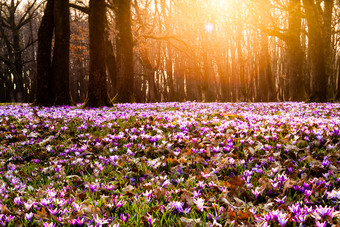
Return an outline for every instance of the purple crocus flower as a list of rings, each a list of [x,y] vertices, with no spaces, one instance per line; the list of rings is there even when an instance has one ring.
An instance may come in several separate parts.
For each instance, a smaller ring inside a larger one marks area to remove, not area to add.
[[[287,170],[289,174],[292,174],[293,170],[293,168],[292,167],[288,167]]]
[[[14,220],[15,216],[9,215],[10,216],[6,216],[8,217],[4,216],[5,217],[7,218],[5,219],[7,223],[8,221],[8,223]]]
[[[48,190],[48,196],[52,198],[56,197],[57,193],[56,191],[52,190]]]
[[[152,215],[149,214],[149,213],[145,213],[147,214],[147,219],[150,226],[152,226],[152,225],[155,221],[152,216]]]
[[[327,207],[322,207],[321,204],[318,208],[317,206],[314,212],[314,215],[317,216],[322,216],[320,217],[325,218],[327,216],[331,216],[329,217],[333,218],[334,206],[333,208],[326,206]]]
[[[184,212],[183,211],[183,207],[184,203],[177,201],[174,201],[170,202],[168,206],[171,208],[175,209],[176,210],[180,213]]]
[[[35,206],[35,202],[32,202],[28,201],[30,202],[25,203],[27,202],[24,202],[24,205],[27,211],[29,211],[34,204]]]
[[[118,201],[117,203],[117,196],[115,196],[113,200],[115,208],[118,208],[124,205],[125,204],[127,203],[124,201]]]
[[[194,190],[193,193],[192,193],[194,198],[198,198],[201,194],[200,190],[196,190],[198,191]]]
[[[279,223],[281,226],[285,226],[289,219],[290,218],[288,218],[286,213],[283,213],[279,212],[277,216],[277,219]]]
[[[184,214],[188,214],[191,210],[190,206],[189,208],[188,206],[183,212]]]
[[[290,211],[296,215],[301,214],[301,209],[299,203],[296,203],[288,207]]]
[[[269,151],[271,148],[271,146],[267,144],[264,145],[265,150]]]
[[[29,213],[25,213],[25,218],[28,222],[29,221],[33,218],[33,213],[31,212]]]
[[[72,220],[68,220],[68,223],[73,226],[76,225],[76,219],[70,219]]]
[[[123,214],[120,214],[120,216],[121,220],[125,222],[126,223],[127,222],[129,218],[129,214],[127,213]]]
[[[53,222],[49,223],[48,222],[44,222],[43,227],[55,227],[55,224]]]
[[[282,173],[283,174],[278,174],[277,178],[279,182],[280,181],[282,184],[289,179],[287,178],[286,174]]]
[[[89,184],[89,187],[92,192],[98,191],[97,190],[97,185],[93,185]]]
[[[86,222],[86,219],[84,218],[80,219],[78,216],[76,220],[75,218],[76,224],[81,226],[82,225]]]
[[[332,191],[327,193],[328,200],[329,199],[340,199],[340,191],[332,190]]]
[[[107,219],[105,217],[101,218],[98,216],[98,213],[95,217],[93,214],[93,219],[95,222],[97,227],[98,226],[103,226],[105,224],[109,223]]]
[[[84,218],[80,219],[78,216],[77,219],[73,219],[68,221],[69,224],[73,225],[82,226],[86,221],[86,219]]]
[[[312,190],[305,190],[304,192],[306,196],[307,197],[308,197],[312,194]]]
[[[204,188],[205,184],[204,181],[200,181],[197,183],[197,187],[202,188]]]
[[[315,222],[316,226],[317,227],[326,227],[327,223],[326,221],[322,222],[320,222],[316,220]]]
[[[206,206],[204,206],[204,199],[200,198],[194,198],[193,200],[198,209],[198,210],[202,212],[205,207],[206,209]]]
[[[305,214],[299,214],[295,215],[293,218],[292,216],[292,220],[298,223],[302,223],[306,221],[307,217],[307,215]]]
[[[60,210],[57,208],[53,209],[47,208],[47,209],[50,213],[50,214],[54,216],[57,215]]]
[[[50,205],[52,201],[49,199],[43,198],[42,200],[41,198],[40,205],[44,207],[45,207],[49,205],[49,203]]]
[[[268,156],[268,160],[272,162],[275,162],[275,159],[274,158],[270,156],[269,158]]]
[[[14,203],[18,206],[20,206],[22,203],[21,199],[19,198],[21,197],[17,197],[15,198],[14,199]]]
[[[259,194],[260,194],[264,191],[259,189],[261,188],[257,187],[254,191],[253,188],[251,191],[255,196],[257,198]]]
[[[163,188],[168,186],[170,183],[170,181],[169,180],[165,180],[162,185]]]
[[[324,159],[321,164],[324,165],[322,166],[326,168],[330,165],[330,161],[328,160],[328,156],[325,156]]]
[[[286,197],[287,196],[283,197],[282,199],[278,198],[274,199],[277,203],[278,206],[282,205],[285,201]]]

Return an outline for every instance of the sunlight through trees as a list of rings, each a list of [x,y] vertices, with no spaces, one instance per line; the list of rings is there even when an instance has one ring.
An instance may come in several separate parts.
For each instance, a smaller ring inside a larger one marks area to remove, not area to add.
[[[329,101],[340,99],[339,34],[339,14],[340,0],[269,0],[155,0],[129,1],[107,0],[105,4],[106,8],[104,13],[105,27],[101,32],[103,48],[95,48],[102,56],[99,61],[104,69],[101,82],[91,83],[91,62],[89,18],[90,7],[89,2],[80,0],[70,1],[67,8],[65,0],[63,6],[65,12],[70,12],[70,19],[60,20],[61,16],[56,15],[54,19],[49,21],[53,25],[46,25],[46,11],[49,1],[28,1],[6,0],[1,3],[0,12],[0,68],[1,72],[0,97],[3,101],[31,102],[48,97],[51,104],[58,103],[57,99],[62,96],[75,102],[85,102],[88,92],[93,88],[108,95],[97,95],[100,105],[105,105],[111,102],[144,102],[196,100],[201,101]],[[46,37],[37,42],[39,36],[38,25],[52,27],[55,32],[51,41]],[[64,25],[70,24],[70,34],[58,30],[58,22]],[[59,63],[55,58],[62,49],[67,50],[67,36],[70,40],[69,50],[59,55],[64,56]],[[40,56],[38,44],[46,49],[47,58]],[[59,65],[48,69],[48,61]],[[40,74],[44,72],[47,76],[44,80]],[[49,86],[47,77],[52,79]],[[59,49],[60,44],[66,45]],[[66,92],[72,97],[67,98]]]

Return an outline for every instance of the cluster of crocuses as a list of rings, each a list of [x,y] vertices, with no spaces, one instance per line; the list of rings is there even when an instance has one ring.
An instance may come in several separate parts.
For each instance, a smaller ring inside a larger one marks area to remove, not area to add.
[[[78,107],[37,107],[26,105],[0,105],[0,226],[34,225],[43,226],[170,226],[178,225],[219,226],[229,225],[300,226],[340,226],[339,202],[340,198],[340,104],[294,103],[217,103],[175,102],[148,104],[118,104],[111,108],[85,109]]]

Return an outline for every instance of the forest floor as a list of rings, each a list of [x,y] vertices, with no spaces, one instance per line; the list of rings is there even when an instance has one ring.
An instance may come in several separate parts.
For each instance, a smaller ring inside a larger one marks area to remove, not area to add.
[[[83,109],[76,107],[33,107],[27,104],[17,105],[0,105],[0,226],[144,226],[340,226],[339,202],[340,198],[340,104],[294,103],[199,103],[193,102],[175,103],[117,104],[113,108]]]

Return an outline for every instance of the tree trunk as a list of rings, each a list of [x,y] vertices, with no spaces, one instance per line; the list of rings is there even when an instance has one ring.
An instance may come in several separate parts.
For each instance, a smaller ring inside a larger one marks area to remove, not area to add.
[[[185,76],[185,70],[184,68],[185,64],[183,61],[179,62],[178,59],[176,62],[175,60],[174,73],[176,89],[176,100],[181,102],[185,100],[184,80]]]
[[[38,42],[37,65],[37,85],[36,104],[41,105],[52,105],[52,98],[51,77],[52,72],[51,59],[51,45],[53,36],[54,22],[53,10],[54,4],[54,0],[48,0],[46,6],[41,22],[38,32]]]
[[[90,67],[89,76],[88,91],[87,98],[84,105],[86,107],[95,107],[108,106],[112,105],[108,96],[107,89],[106,75],[105,54],[105,34],[106,12],[105,0],[90,0],[89,27],[90,45]]]
[[[238,60],[239,76],[237,85],[241,92],[241,95],[238,96],[237,101],[244,101],[246,100],[248,96],[247,90],[246,86],[247,87],[245,76],[244,62],[242,46],[241,40],[242,42],[242,32],[241,28],[238,28],[237,31],[236,45]]]
[[[209,102],[214,102],[216,98],[213,89],[214,83],[213,83],[214,81],[212,77],[213,76],[212,74],[211,63],[208,62],[208,50],[206,50],[203,54],[203,62],[204,66],[203,71],[203,80],[202,88],[204,96],[204,101]]]
[[[70,92],[69,85],[69,61],[70,39],[70,25],[69,0],[54,0],[54,13],[55,35],[55,43],[53,56],[52,69],[52,75],[53,97],[54,105],[69,105],[71,102]]]
[[[173,69],[173,64],[172,53],[169,49],[168,51],[168,58],[166,60],[166,64],[167,82],[168,82],[167,84],[169,88],[168,102],[169,101],[174,101],[175,99],[175,90],[174,86]]]
[[[118,0],[118,4],[117,23],[119,35],[118,41],[119,65],[118,88],[118,94],[117,98],[118,102],[124,102],[122,103],[130,102],[134,100],[134,74],[133,51],[133,41],[131,23],[131,0]]]
[[[156,69],[157,71],[158,66],[153,66],[149,58],[149,55],[147,50],[146,49],[142,51],[141,52],[141,58],[143,66],[143,71],[148,82],[148,102],[155,102],[160,100],[160,93],[157,87],[156,83],[155,74]]]
[[[289,0],[289,16],[288,21],[289,27],[288,31],[287,48],[288,69],[287,70],[288,76],[288,80],[289,92],[290,100],[295,101],[301,101],[305,100],[305,93],[306,95],[303,77],[303,72],[302,68],[304,59],[302,48],[300,43],[301,27],[301,21],[300,0]]]
[[[238,100],[237,99],[236,92],[238,88],[237,75],[237,65],[238,65],[236,61],[236,45],[234,41],[230,41],[230,57],[231,67],[230,80],[229,78],[230,84],[230,102],[234,102]]]
[[[333,60],[334,62],[333,56],[334,56],[333,52],[332,31],[332,20],[334,4],[334,0],[325,0],[324,2],[323,23],[323,42],[325,57],[326,73],[331,80],[335,77],[333,73],[334,72],[333,65]],[[334,92],[333,86],[330,86],[329,93]],[[332,93],[333,97],[334,93]]]
[[[257,101],[263,102],[267,102],[268,101],[269,87],[267,79],[267,68],[268,42],[268,37],[266,34],[262,33],[261,36],[261,51],[259,61],[259,90],[258,97]]]
[[[20,45],[20,37],[19,30],[14,26],[12,32],[13,43],[14,57],[14,64],[15,70],[14,68],[13,72],[18,75],[14,76],[15,80],[16,88],[15,94],[16,92],[16,101],[18,102],[22,102],[26,101],[27,94],[26,93],[24,87],[23,64],[22,53]],[[14,21],[14,16],[13,19]]]
[[[335,99],[336,101],[340,101],[340,59],[338,59],[337,62],[337,76],[336,74],[337,80],[336,78],[337,82],[336,89]]]
[[[108,35],[107,33],[105,37],[105,41],[106,47],[105,45],[106,55],[106,64],[108,75],[110,87],[109,85],[109,95],[110,93],[112,97],[113,96],[117,93],[117,69],[116,58],[114,53],[113,46],[109,39],[108,40]]]
[[[229,80],[230,76],[229,71],[229,58],[228,51],[227,51],[229,48],[229,42],[227,42],[225,51],[224,49],[222,53],[222,54],[218,56],[217,57],[216,62],[217,60],[217,66],[220,79],[221,101],[227,102],[225,101],[230,101],[230,87]]]
[[[19,5],[12,0],[11,3],[9,13],[8,21],[10,25],[10,29],[12,38],[13,58],[13,64],[11,67],[11,72],[14,76],[14,82],[16,87],[14,93],[15,97],[15,101],[20,102],[24,102],[27,96],[25,93],[24,85],[23,68],[23,63],[21,47],[20,42],[20,28],[17,23],[16,13],[17,5]]]
[[[312,85],[312,93],[310,99],[311,101],[322,102],[327,101],[327,88],[328,76],[326,70],[326,64],[325,57],[323,36],[321,26],[322,22],[316,5],[315,6],[314,0],[303,0],[307,20],[308,28],[308,34],[309,40],[308,44],[311,58],[311,63]]]

